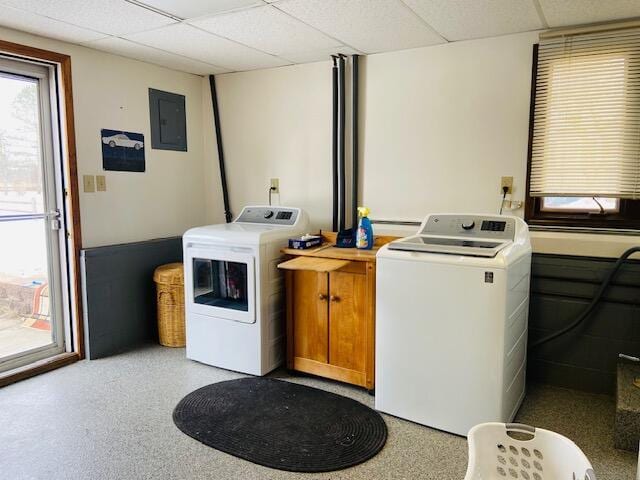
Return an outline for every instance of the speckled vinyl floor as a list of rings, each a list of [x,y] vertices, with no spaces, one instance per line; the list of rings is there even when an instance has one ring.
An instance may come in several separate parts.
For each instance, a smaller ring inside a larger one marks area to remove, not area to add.
[[[101,360],[85,361],[0,389],[0,478],[16,480],[39,479],[55,480],[152,479],[184,479],[233,480],[306,478],[311,479],[405,479],[462,480],[466,471],[467,457],[466,439],[447,434],[392,417],[384,416],[389,429],[388,442],[380,454],[363,464],[346,470],[324,474],[298,474],[273,470],[244,461],[207,447],[180,432],[173,424],[171,414],[175,405],[185,394],[207,384],[241,376],[184,359],[184,350],[150,346],[121,355]],[[572,438],[588,455],[600,480],[631,480],[635,478],[636,455],[613,449],[613,429],[614,403],[612,398],[542,386],[532,386],[516,420],[556,431]],[[333,382],[301,376],[287,379],[351,397],[373,407],[373,398],[362,390]],[[284,372],[278,371],[273,376],[290,377]]]

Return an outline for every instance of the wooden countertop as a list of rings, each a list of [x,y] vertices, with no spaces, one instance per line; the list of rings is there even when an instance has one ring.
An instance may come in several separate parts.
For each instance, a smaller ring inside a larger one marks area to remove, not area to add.
[[[380,247],[375,246],[370,250],[362,250],[354,248],[336,248],[333,243],[325,243],[318,247],[307,249],[299,249],[285,248],[281,250],[284,254],[295,256],[305,256],[321,258],[327,258],[353,261],[376,262],[376,254]]]
[[[319,247],[307,249],[297,249],[285,248],[281,250],[284,254],[295,256],[304,256],[322,258],[327,258],[343,260],[356,261],[371,262],[375,263],[377,251],[385,244],[397,239],[401,237],[390,236],[374,235],[374,247],[370,250],[364,250],[353,248],[339,248],[335,247],[336,237],[336,232],[320,232],[324,240],[323,244]]]

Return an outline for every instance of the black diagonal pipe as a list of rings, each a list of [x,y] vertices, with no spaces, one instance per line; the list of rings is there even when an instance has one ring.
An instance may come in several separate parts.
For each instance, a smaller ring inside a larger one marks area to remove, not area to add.
[[[230,210],[228,193],[224,157],[220,124],[220,120],[217,97],[217,93],[214,75],[209,75],[209,79],[212,103],[214,121],[214,125],[216,137],[220,173],[221,179],[225,221],[230,224],[232,218],[232,214]]]
[[[359,173],[358,168],[358,163],[359,159],[358,154],[358,111],[359,105],[358,101],[359,89],[358,87],[359,79],[358,65],[359,55],[352,55],[352,87],[351,91],[352,101],[351,117],[352,121],[352,204],[351,220],[353,229],[357,227],[358,219],[357,211],[358,203],[358,177]]]
[[[338,88],[339,108],[338,153],[339,187],[339,230],[345,230],[345,224],[346,205],[345,192],[346,188],[345,175],[345,88],[345,57],[340,55],[338,61],[338,69],[339,77]]]
[[[332,56],[333,61],[332,72],[333,101],[332,122],[332,168],[333,184],[332,223],[332,227],[333,231],[337,231],[338,227],[338,151],[338,62],[336,56]]]

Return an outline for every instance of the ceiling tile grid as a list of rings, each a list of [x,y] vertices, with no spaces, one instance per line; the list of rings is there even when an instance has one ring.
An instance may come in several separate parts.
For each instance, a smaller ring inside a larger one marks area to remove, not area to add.
[[[550,28],[557,27],[592,23],[630,18],[636,17],[640,16],[640,0],[538,0]]]
[[[271,5],[341,41],[346,45],[366,53],[372,53],[411,48],[442,43],[446,41],[431,29],[400,0],[282,0]]]
[[[266,5],[262,0],[142,0],[143,3],[152,7],[183,19],[187,19],[216,14],[251,7]]]
[[[50,38],[75,43],[90,41],[105,37],[105,34],[97,32],[70,24],[36,14],[26,11],[13,8],[8,6],[0,5],[0,26],[20,30],[37,35],[44,35]]]
[[[293,63],[298,64],[309,63],[329,60],[331,55],[341,54],[346,55],[354,55],[362,53],[349,47],[335,47],[319,50],[309,51],[296,53],[292,53],[284,55],[285,58]]]
[[[453,41],[487,37],[521,32],[542,29],[544,25],[538,14],[533,0],[449,0],[445,2],[438,0],[403,0],[413,11],[427,22],[432,28],[449,41]]]
[[[126,36],[125,39],[204,62],[221,66],[234,71],[282,66],[291,63],[285,60],[214,35],[187,24],[177,24],[168,27]]]
[[[332,54],[374,53],[420,47],[454,41],[495,36],[547,28],[640,17],[640,0],[0,0],[0,25],[55,39],[81,44],[94,48],[192,73],[203,74],[246,70],[325,60]]]
[[[227,69],[174,54],[136,43],[116,37],[106,38],[86,43],[86,46],[123,56],[185,72],[201,75],[225,73],[231,71]]]
[[[290,53],[297,53],[342,46],[339,42],[271,6],[266,6],[196,20],[188,22],[199,28],[234,41],[250,46],[275,55],[284,55]]]
[[[17,8],[106,34],[119,35],[158,28],[175,22],[175,20],[123,0],[1,0],[0,3]]]

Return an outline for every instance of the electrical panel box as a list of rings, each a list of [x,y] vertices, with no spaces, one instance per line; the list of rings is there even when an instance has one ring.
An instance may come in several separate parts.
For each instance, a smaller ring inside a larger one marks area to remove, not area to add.
[[[185,96],[168,92],[157,90],[150,88],[149,93],[150,120],[151,132],[151,145],[153,149],[171,150],[178,151],[187,151]]]

